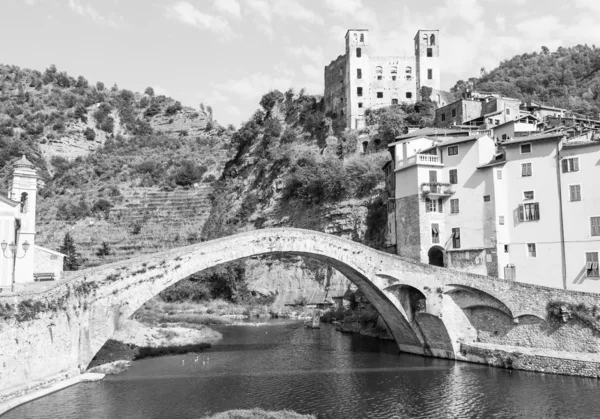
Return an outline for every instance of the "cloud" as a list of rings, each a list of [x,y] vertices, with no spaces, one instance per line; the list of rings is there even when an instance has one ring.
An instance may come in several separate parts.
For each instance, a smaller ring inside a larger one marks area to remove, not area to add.
[[[325,59],[322,47],[310,47],[306,45],[303,45],[299,47],[290,47],[286,48],[286,53],[291,56],[296,58],[303,59],[307,59],[315,63],[321,65],[325,63]]]
[[[241,18],[241,8],[239,2],[236,0],[215,0],[214,4],[216,9],[220,11],[231,15],[237,18]]]
[[[163,87],[159,85],[155,85],[151,88],[153,88],[155,95],[159,96],[161,95],[168,96],[166,97],[170,96],[168,90]]]
[[[329,9],[332,14],[339,16],[347,17],[356,22],[368,24],[368,28],[375,30],[377,29],[379,25],[376,13],[370,8],[363,5],[362,0],[324,0],[325,6]]]
[[[102,15],[95,9],[89,4],[84,4],[77,0],[69,0],[68,7],[74,12],[82,16],[89,18],[95,22],[95,23],[108,25],[109,26],[115,27],[119,26],[115,21]],[[33,0],[25,0],[29,4],[33,4]]]
[[[265,20],[269,22],[272,20],[272,10],[270,4],[265,0],[245,0],[247,1],[243,4],[253,12]]]
[[[236,37],[236,35],[229,24],[224,18],[201,12],[188,2],[184,1],[180,1],[175,4],[166,7],[166,13],[168,17],[173,18],[187,25],[203,30],[208,30],[220,34],[226,39]]]
[[[272,90],[276,89],[284,91],[292,86],[291,78],[274,76],[258,72],[236,80],[232,79],[224,83],[216,84],[214,86],[218,91],[232,93],[241,98],[251,100],[256,100],[257,104],[259,98],[266,93]]]
[[[250,11],[268,22],[272,22],[274,15],[283,19],[288,19],[311,24],[323,25],[324,21],[322,17],[296,0],[288,0],[284,1],[278,0],[248,0],[243,3]]]
[[[301,67],[302,72],[307,76],[312,79],[321,78],[323,77],[323,69],[314,65],[303,64]]]

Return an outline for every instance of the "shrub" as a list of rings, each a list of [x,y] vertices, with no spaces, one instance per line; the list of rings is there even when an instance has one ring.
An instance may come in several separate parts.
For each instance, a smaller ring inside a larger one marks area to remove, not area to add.
[[[155,95],[154,89],[150,86],[145,89],[144,93],[149,96],[152,97]]]
[[[158,102],[153,100],[150,105],[146,110],[144,114],[147,117],[152,117],[160,113],[161,112],[161,108],[159,103]]]
[[[112,249],[110,247],[109,243],[104,241],[105,242],[102,242],[101,246],[96,253],[96,255],[100,257],[104,257],[108,256],[112,253]],[[107,277],[108,281],[113,279],[111,277]]]
[[[174,104],[166,108],[165,113],[165,115],[170,116],[168,115],[173,115],[182,110],[182,106],[180,102],[178,101],[177,100]]]
[[[259,103],[262,108],[263,108],[266,113],[270,112],[277,102],[283,101],[284,96],[281,92],[277,90],[273,90],[262,97]]]
[[[100,125],[100,129],[108,133],[112,133],[114,129],[114,121],[113,117],[109,116],[104,119],[104,120]]]
[[[87,141],[93,141],[96,137],[95,131],[91,128],[89,127],[88,126],[84,132],[84,135]]]
[[[282,135],[281,140],[281,144],[290,144],[296,142],[298,138],[296,131],[292,128],[288,126],[289,127],[286,127]]]
[[[96,84],[96,89],[99,91],[103,91],[105,88],[105,86],[103,82],[98,81]]]
[[[188,300],[191,301],[203,301],[211,299],[211,291],[209,286],[206,282],[200,281],[192,281],[188,279],[184,279],[167,288],[159,294],[160,298],[167,302],[180,302]]]
[[[92,213],[103,213],[107,216],[113,206],[113,203],[106,199],[102,198],[95,202],[91,209]]]
[[[172,181],[177,185],[182,186],[190,186],[197,182],[201,181],[203,175],[207,170],[207,168],[203,166],[197,165],[192,161],[188,160],[184,160],[181,165],[171,177]]]

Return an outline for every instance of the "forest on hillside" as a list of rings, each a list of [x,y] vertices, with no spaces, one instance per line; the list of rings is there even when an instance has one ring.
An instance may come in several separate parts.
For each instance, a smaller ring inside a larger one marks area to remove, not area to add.
[[[542,47],[540,52],[526,53],[501,62],[499,66],[491,71],[487,71],[482,68],[480,77],[474,77],[467,80],[459,80],[451,90],[455,94],[460,95],[467,89],[488,92],[496,92],[525,101],[536,101],[547,105],[569,109],[577,113],[598,119],[600,111],[600,50],[594,46],[582,45],[571,47],[560,47],[552,53],[547,47]]]

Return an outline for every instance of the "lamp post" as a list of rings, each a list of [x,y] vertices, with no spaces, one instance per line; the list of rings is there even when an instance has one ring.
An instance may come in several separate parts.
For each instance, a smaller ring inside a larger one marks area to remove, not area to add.
[[[11,281],[11,292],[15,292],[15,275],[16,259],[20,259],[24,258],[30,246],[28,241],[23,242],[22,247],[24,251],[23,255],[18,257],[18,252],[17,245],[13,242],[7,245],[6,241],[1,241],[0,246],[3,256],[8,259],[13,259],[13,265]],[[12,255],[8,256],[6,254],[7,246],[10,251]]]

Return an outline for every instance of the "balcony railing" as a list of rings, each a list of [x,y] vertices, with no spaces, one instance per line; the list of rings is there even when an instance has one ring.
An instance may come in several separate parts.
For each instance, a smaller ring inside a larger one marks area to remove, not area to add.
[[[445,197],[450,196],[454,194],[451,184],[447,183],[439,182],[426,182],[421,184],[422,192],[424,196],[439,197]]]
[[[440,162],[439,156],[435,155],[427,154],[417,154],[399,162],[397,166],[400,167],[408,166],[414,164],[428,164],[432,163],[439,164]]]

